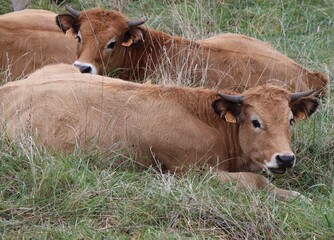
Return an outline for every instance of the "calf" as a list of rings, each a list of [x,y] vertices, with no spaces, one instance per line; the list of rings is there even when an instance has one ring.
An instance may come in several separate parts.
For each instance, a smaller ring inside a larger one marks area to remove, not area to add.
[[[266,43],[247,36],[235,34],[223,34],[196,42],[181,37],[173,36],[163,32],[140,26],[146,21],[131,21],[118,11],[107,11],[100,9],[92,9],[80,12],[66,5],[67,10],[72,14],[62,14],[57,16],[56,21],[61,30],[65,33],[72,33],[78,41],[78,59],[73,63],[82,73],[103,74],[109,74],[119,72],[117,76],[125,80],[142,80],[146,77],[167,73],[169,78],[176,79],[182,83],[186,82],[191,85],[203,85],[209,87],[215,87],[219,89],[239,86],[247,88],[271,82],[294,91],[302,91],[312,89],[321,90],[326,94],[328,83],[328,78],[322,74],[310,71],[279,52]]]
[[[253,172],[265,169],[270,173],[282,174],[295,165],[296,158],[290,146],[292,128],[295,122],[305,119],[315,111],[318,105],[317,100],[311,96],[312,91],[293,93],[277,86],[265,85],[249,89],[241,95],[235,95],[208,89],[144,84],[139,84],[106,77],[79,73],[67,66],[60,65],[44,68],[23,80],[6,84],[0,88],[0,100],[1,104],[0,114],[2,123],[9,138],[13,140],[20,136],[22,131],[29,131],[36,139],[49,148],[66,153],[72,152],[76,148],[89,149],[95,147],[103,152],[120,149],[134,158],[139,167],[145,168],[160,163],[162,170],[181,173],[192,167],[207,167],[213,170],[222,182],[235,181],[238,187],[254,189],[265,189],[283,199],[299,196],[297,192],[277,188],[264,177]]]

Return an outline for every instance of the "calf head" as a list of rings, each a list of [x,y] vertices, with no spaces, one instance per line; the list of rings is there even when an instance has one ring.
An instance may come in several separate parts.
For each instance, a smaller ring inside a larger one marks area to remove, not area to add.
[[[105,11],[101,9],[93,9],[81,12],[75,10],[67,5],[66,8],[71,14],[61,14],[56,17],[56,23],[62,31],[68,35],[72,35],[78,40],[78,47],[77,51],[78,59],[74,62],[74,66],[78,67],[82,73],[101,74],[106,74],[121,67],[124,61],[126,48],[133,46],[142,41],[143,37],[141,29],[137,28],[147,20],[135,21],[131,21],[117,11]]]
[[[233,95],[219,94],[220,98],[214,102],[212,106],[217,114],[226,121],[233,124],[239,124],[238,129],[239,143],[242,150],[244,158],[249,159],[260,168],[276,174],[282,174],[289,168],[293,167],[295,163],[295,156],[291,149],[291,133],[294,123],[305,119],[313,113],[317,108],[318,104],[317,99],[310,96],[314,91],[310,91],[290,94],[287,90],[269,85],[265,85],[247,90],[241,95]]]

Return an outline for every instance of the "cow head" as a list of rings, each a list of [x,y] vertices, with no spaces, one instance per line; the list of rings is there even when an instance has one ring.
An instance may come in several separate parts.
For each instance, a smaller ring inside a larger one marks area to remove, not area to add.
[[[56,17],[56,23],[62,31],[68,35],[72,35],[78,40],[78,52],[77,50],[78,59],[73,63],[82,73],[101,74],[105,74],[122,67],[122,65],[125,53],[125,49],[128,47],[134,46],[143,40],[143,32],[138,27],[147,20],[135,21],[131,21],[117,11],[105,11],[101,9],[93,9],[81,12],[75,10],[67,5],[66,8],[71,14],[61,14]]]
[[[264,169],[272,173],[279,174],[285,173],[286,169],[293,167],[295,163],[295,156],[291,149],[291,133],[294,123],[305,119],[313,113],[317,109],[318,103],[316,98],[310,96],[314,91],[310,91],[290,94],[287,90],[277,87],[266,85],[247,90],[241,95],[233,95],[219,94],[220,98],[213,102],[214,111],[222,118],[226,121],[233,124],[238,124],[238,129],[239,143],[242,150],[244,158],[249,159],[259,168]]]

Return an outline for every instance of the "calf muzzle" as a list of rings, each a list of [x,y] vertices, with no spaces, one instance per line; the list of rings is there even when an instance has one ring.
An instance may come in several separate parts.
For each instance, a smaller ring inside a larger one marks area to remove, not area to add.
[[[81,74],[82,73],[97,74],[97,71],[95,67],[94,66],[94,65],[88,63],[84,63],[77,61],[75,61],[73,65],[80,70]]]
[[[275,156],[277,167],[278,168],[272,168],[274,167],[268,168],[272,173],[277,174],[284,174],[286,171],[286,169],[291,168],[294,166],[295,160],[295,156],[290,154],[279,154]]]
[[[277,154],[276,159],[278,166],[278,168],[292,168],[294,166],[295,156],[293,155],[278,155]]]

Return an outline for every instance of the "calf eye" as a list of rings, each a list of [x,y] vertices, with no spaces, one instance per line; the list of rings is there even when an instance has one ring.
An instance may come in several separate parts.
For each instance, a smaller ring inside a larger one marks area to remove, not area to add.
[[[113,49],[115,47],[116,43],[117,42],[112,42],[108,44],[107,47],[109,49]]]
[[[290,124],[292,127],[295,123],[295,120],[294,119],[290,119]]]
[[[257,120],[252,120],[253,127],[256,128],[261,128],[261,125],[259,121]]]

